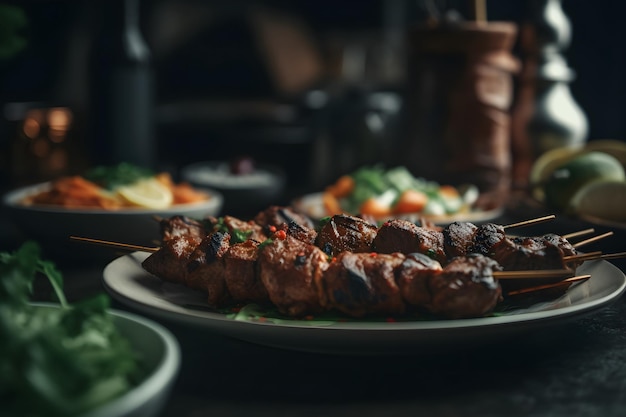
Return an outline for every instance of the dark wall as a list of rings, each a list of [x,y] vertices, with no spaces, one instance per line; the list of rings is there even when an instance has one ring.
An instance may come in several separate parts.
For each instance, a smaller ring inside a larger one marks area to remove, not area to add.
[[[28,46],[15,56],[0,63],[0,101],[86,102],[89,68],[83,60],[89,56],[90,39],[99,24],[96,2],[72,0],[16,1],[28,18],[28,26],[21,31],[28,40]],[[571,20],[573,31],[572,45],[564,53],[570,65],[577,73],[577,78],[570,84],[573,95],[587,114],[590,126],[589,137],[626,139],[626,53],[623,43],[626,38],[626,25],[622,22],[626,11],[626,2],[619,0],[602,0],[591,2],[584,0],[563,0],[563,8]],[[269,1],[264,3],[300,15],[317,36],[327,31],[345,31],[379,30],[383,24],[382,12],[384,0],[333,1],[329,0]],[[223,87],[222,94],[227,94],[229,83],[240,87],[239,94],[272,95],[273,91],[261,62],[253,56],[254,52],[244,31],[233,24],[215,28],[215,33],[228,38],[233,46],[239,49],[240,75],[246,79],[245,83],[233,82],[232,77],[237,74],[216,65],[212,73],[198,71],[197,85],[206,87],[206,91],[214,91],[217,85]],[[519,21],[528,2],[522,0],[508,1],[488,1],[490,19]],[[175,91],[177,80],[167,78],[167,71],[160,80],[163,91]],[[417,15],[415,3],[407,1],[407,24]],[[456,6],[462,12],[466,12],[467,1],[438,2],[434,3]],[[142,5],[146,14],[162,1],[147,1]],[[251,3],[246,1],[227,2],[232,11]],[[224,47],[224,43],[214,39],[204,39],[203,44]],[[181,50],[176,59],[192,59],[194,54]],[[214,4],[217,8],[225,2],[195,1],[199,4]],[[188,84],[195,85],[192,77],[185,80]],[[193,68],[194,62],[186,62],[187,68]],[[202,93],[202,87],[194,91]]]

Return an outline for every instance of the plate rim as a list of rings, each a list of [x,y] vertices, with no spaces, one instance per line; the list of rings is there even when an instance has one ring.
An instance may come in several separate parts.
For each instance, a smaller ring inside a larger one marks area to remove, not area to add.
[[[154,304],[149,304],[132,298],[118,290],[117,285],[112,285],[112,275],[121,264],[130,260],[141,268],[139,263],[150,254],[143,252],[134,252],[117,258],[106,265],[103,271],[103,285],[106,291],[119,301],[145,312],[182,323],[198,323],[208,328],[227,330],[230,335],[236,338],[232,331],[234,327],[270,328],[274,330],[292,330],[311,331],[374,332],[378,333],[399,332],[448,332],[454,330],[482,329],[520,324],[535,324],[582,315],[606,306],[615,301],[626,291],[626,276],[619,268],[605,260],[595,261],[610,268],[619,280],[609,293],[592,300],[554,309],[533,311],[499,316],[467,319],[403,321],[393,323],[365,321],[336,322],[330,325],[321,325],[286,323],[277,323],[237,320],[216,312],[197,311],[173,304],[184,311],[166,310]],[[142,269],[142,275],[159,279]]]

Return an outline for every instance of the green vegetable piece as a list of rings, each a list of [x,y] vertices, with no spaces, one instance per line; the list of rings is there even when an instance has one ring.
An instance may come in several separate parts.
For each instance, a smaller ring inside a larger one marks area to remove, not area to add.
[[[154,172],[148,169],[139,167],[125,162],[123,162],[115,166],[100,166],[92,169],[85,173],[84,177],[89,180],[109,190],[113,190],[121,186],[131,184],[144,178],[148,178],[154,176]]]
[[[213,231],[218,232],[227,233],[231,236],[229,242],[232,244],[245,242],[250,237],[253,232],[252,230],[246,230],[234,229],[231,231],[225,223],[223,217],[219,217],[217,221],[213,227]]]
[[[41,259],[39,246],[33,242],[26,242],[14,253],[0,252],[0,346],[0,399],[2,403],[2,415],[15,416],[72,416],[81,414],[126,392],[139,381],[143,373],[140,358],[133,352],[129,343],[117,330],[112,315],[108,314],[109,300],[105,294],[70,305],[64,296],[62,276],[53,263]],[[46,309],[30,304],[33,283],[38,274],[43,274],[50,282],[61,308]]]

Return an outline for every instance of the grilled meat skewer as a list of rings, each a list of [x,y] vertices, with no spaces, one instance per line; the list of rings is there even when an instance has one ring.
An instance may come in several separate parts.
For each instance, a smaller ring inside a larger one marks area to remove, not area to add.
[[[479,226],[464,222],[455,222],[443,228],[441,232],[435,230],[421,228],[406,220],[397,219],[384,222],[372,244],[372,249],[377,252],[384,253],[400,252],[405,253],[417,252],[425,254],[444,264],[457,257],[477,253],[493,258],[507,271],[520,270],[563,269],[575,269],[580,263],[565,261],[565,257],[577,254],[576,250],[566,239],[554,234],[548,234],[536,237],[508,237],[503,227],[492,223],[487,223]]]
[[[356,318],[369,314],[397,315],[417,309],[452,318],[481,316],[492,310],[501,298],[501,286],[493,277],[493,272],[508,268],[523,269],[555,269],[564,267],[563,257],[577,252],[566,240],[554,234],[532,238],[508,238],[503,227],[491,224],[476,226],[470,223],[453,223],[439,230],[433,227],[420,227],[406,220],[390,220],[378,228],[363,218],[344,215],[333,216],[316,232],[306,220],[278,207],[270,207],[248,222],[227,216],[219,219],[211,218],[199,222],[179,217],[161,221],[163,247],[144,261],[144,269],[161,278],[207,292],[208,305],[215,308],[246,302],[271,303],[286,315],[297,316],[335,309]],[[551,261],[541,259],[550,255]]]
[[[144,268],[158,277],[206,292],[209,306],[218,308],[244,302],[272,303],[281,313],[296,317],[335,309],[355,318],[370,315],[400,315],[409,310],[423,310],[447,317],[472,317],[487,313],[494,308],[501,296],[501,289],[491,273],[496,269],[497,262],[477,254],[465,261],[461,258],[443,269],[438,262],[420,254],[405,255],[400,253],[388,254],[342,252],[331,260],[320,248],[279,230],[263,247],[252,240],[230,245],[228,233],[214,232],[194,248],[182,237],[173,238],[144,261]],[[459,264],[467,262],[466,270],[462,271]],[[483,259],[482,263],[468,260],[474,258]],[[484,264],[492,268],[487,271]]]

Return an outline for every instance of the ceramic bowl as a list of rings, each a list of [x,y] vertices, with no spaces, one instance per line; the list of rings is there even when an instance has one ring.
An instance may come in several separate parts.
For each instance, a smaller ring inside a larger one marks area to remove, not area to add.
[[[167,400],[175,383],[180,370],[181,360],[181,353],[179,343],[172,333],[160,324],[132,313],[116,310],[110,310],[116,324],[122,336],[129,341],[133,349],[142,359],[146,368],[145,378],[136,386],[121,396],[116,398],[89,411],[79,417],[151,417],[159,415]],[[36,303],[38,308],[53,309],[60,307],[50,303]]]
[[[223,197],[218,191],[203,189],[211,196],[208,200],[198,203],[179,205],[157,210],[136,208],[114,210],[71,208],[37,205],[24,205],[20,203],[25,197],[39,192],[50,185],[46,183],[13,190],[4,196],[3,203],[8,215],[24,238],[37,241],[45,254],[54,258],[91,261],[95,259],[109,262],[121,253],[111,248],[80,243],[70,240],[70,236],[76,236],[144,246],[157,246],[160,239],[160,229],[156,217],[166,218],[177,214],[200,219],[208,215],[219,215],[223,205]]]
[[[234,174],[230,172],[229,163],[224,161],[206,161],[188,165],[182,168],[180,173],[181,179],[196,187],[207,187],[219,191],[224,197],[223,213],[228,214],[246,212],[251,213],[261,210],[271,205],[280,203],[285,188],[286,176],[283,170],[276,166],[259,164],[251,173],[243,174]]]

